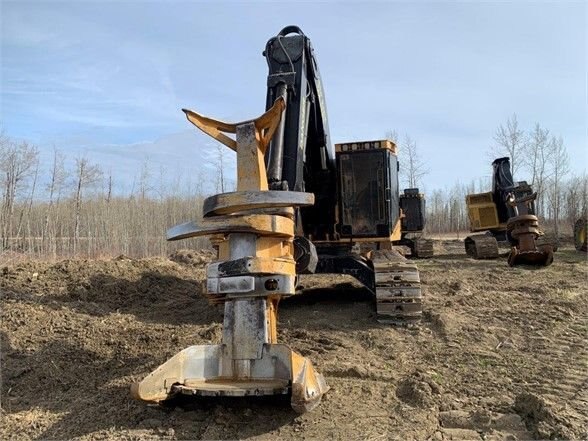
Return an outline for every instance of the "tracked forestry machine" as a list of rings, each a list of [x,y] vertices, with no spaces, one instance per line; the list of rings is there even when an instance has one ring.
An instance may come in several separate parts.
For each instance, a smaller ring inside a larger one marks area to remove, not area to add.
[[[538,220],[535,214],[535,200],[537,195],[525,181],[514,183],[511,171],[509,157],[504,157],[493,160],[492,192],[470,194],[466,196],[466,202],[470,224],[470,231],[480,233],[466,237],[464,241],[466,253],[476,259],[489,259],[498,258],[499,254],[498,242],[508,242],[510,249],[508,264],[513,266],[522,264],[526,265],[547,266],[553,262],[554,246],[543,239],[544,233],[540,230]]]
[[[258,118],[233,124],[211,119],[189,110],[184,110],[189,122],[237,153],[237,191],[215,195],[206,199],[203,205],[203,220],[173,227],[168,232],[169,241],[207,234],[218,252],[218,259],[207,267],[207,296],[214,303],[225,305],[222,344],[192,346],[180,352],[132,388],[133,397],[150,402],[161,402],[177,394],[227,396],[291,394],[291,405],[297,412],[305,412],[317,405],[328,386],[309,360],[277,341],[277,315],[279,300],[294,295],[298,273],[332,273],[349,274],[361,282],[375,296],[377,319],[382,323],[411,323],[421,317],[421,287],[417,267],[394,250],[393,242],[401,240],[401,213],[398,186],[398,165],[395,143],[385,140],[331,144],[323,88],[311,42],[298,27],[288,26],[267,42],[264,53],[268,66],[266,112]],[[367,243],[371,249],[360,250]]]

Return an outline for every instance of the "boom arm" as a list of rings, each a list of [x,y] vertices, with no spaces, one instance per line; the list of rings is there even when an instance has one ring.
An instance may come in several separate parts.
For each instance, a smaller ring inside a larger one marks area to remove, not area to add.
[[[492,189],[493,197],[500,223],[505,223],[511,218],[520,214],[535,214],[534,197],[531,188],[524,182],[515,183],[511,171],[510,158],[506,157],[502,157],[493,161],[493,176]]]
[[[514,184],[510,164],[510,160],[507,156],[494,160],[492,164],[493,168],[492,189],[494,202],[496,205],[499,221],[504,224],[513,215],[507,202],[508,196],[513,190]]]
[[[311,42],[297,26],[288,26],[268,41],[264,52],[268,65],[266,109],[269,109],[278,98],[283,97],[286,107],[281,122],[266,154],[266,161],[270,189],[281,190],[308,191],[315,194],[315,206],[302,209],[301,224],[305,234],[320,240],[334,234],[336,181],[335,152],[330,140],[326,108],[322,83]]]

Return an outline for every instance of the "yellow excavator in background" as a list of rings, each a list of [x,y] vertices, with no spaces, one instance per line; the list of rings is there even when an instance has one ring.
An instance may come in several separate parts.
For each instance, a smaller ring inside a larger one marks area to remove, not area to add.
[[[544,233],[540,230],[538,220],[535,214],[534,202],[537,196],[526,182],[514,183],[510,167],[510,160],[507,156],[493,161],[492,192],[470,194],[466,196],[466,203],[471,231],[480,233],[466,237],[464,241],[466,253],[476,259],[489,259],[498,258],[499,254],[498,241],[507,241],[510,245],[510,252],[508,258],[508,265],[513,266],[522,264],[529,265],[549,266],[553,261],[554,245],[542,240]]]
[[[131,389],[134,398],[150,402],[161,402],[179,394],[206,396],[236,396],[290,394],[292,408],[304,413],[317,405],[328,386],[309,360],[277,341],[277,312],[280,299],[294,295],[298,273],[337,273],[352,275],[374,295],[378,322],[389,324],[404,324],[418,321],[422,315],[420,278],[416,265],[395,250],[395,245],[412,240],[407,234],[421,232],[424,225],[424,197],[414,190],[401,199],[399,194],[397,148],[390,140],[357,141],[333,145],[330,141],[324,93],[313,49],[308,37],[296,26],[288,26],[267,42],[264,53],[268,66],[266,112],[258,118],[233,124],[211,119],[189,110],[184,110],[188,120],[204,132],[234,151],[237,157],[237,191],[211,196],[203,202],[203,220],[183,224],[169,229],[167,237],[171,240],[207,235],[218,252],[217,260],[207,267],[207,296],[213,303],[224,304],[223,336],[221,344],[192,346],[175,355]],[[416,253],[427,253],[426,247],[416,244]]]

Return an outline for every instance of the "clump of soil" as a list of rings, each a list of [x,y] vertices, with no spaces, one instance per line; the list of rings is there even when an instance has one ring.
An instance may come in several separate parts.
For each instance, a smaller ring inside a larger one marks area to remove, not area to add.
[[[573,427],[569,427],[569,423],[565,419],[558,415],[553,404],[543,397],[538,396],[532,393],[525,392],[516,396],[514,407],[525,421],[528,427],[538,439],[558,439],[565,440],[574,439],[576,435],[574,431]]]
[[[434,403],[434,399],[433,395],[439,395],[441,392],[439,385],[434,382],[427,374],[417,371],[400,381],[396,391],[396,394],[399,399],[410,405],[422,408],[427,408],[432,407]]]
[[[175,251],[170,254],[169,259],[174,262],[195,267],[199,267],[210,262],[215,256],[215,251],[203,249],[199,251],[190,250],[186,249],[181,249]]]

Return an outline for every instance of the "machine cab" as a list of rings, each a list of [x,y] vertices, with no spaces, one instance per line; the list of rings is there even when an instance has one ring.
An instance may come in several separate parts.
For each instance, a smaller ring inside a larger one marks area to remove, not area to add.
[[[391,140],[377,140],[335,144],[339,190],[337,231],[342,238],[379,238],[390,237],[399,219],[399,196],[398,173],[399,167],[396,152],[396,146]]]

